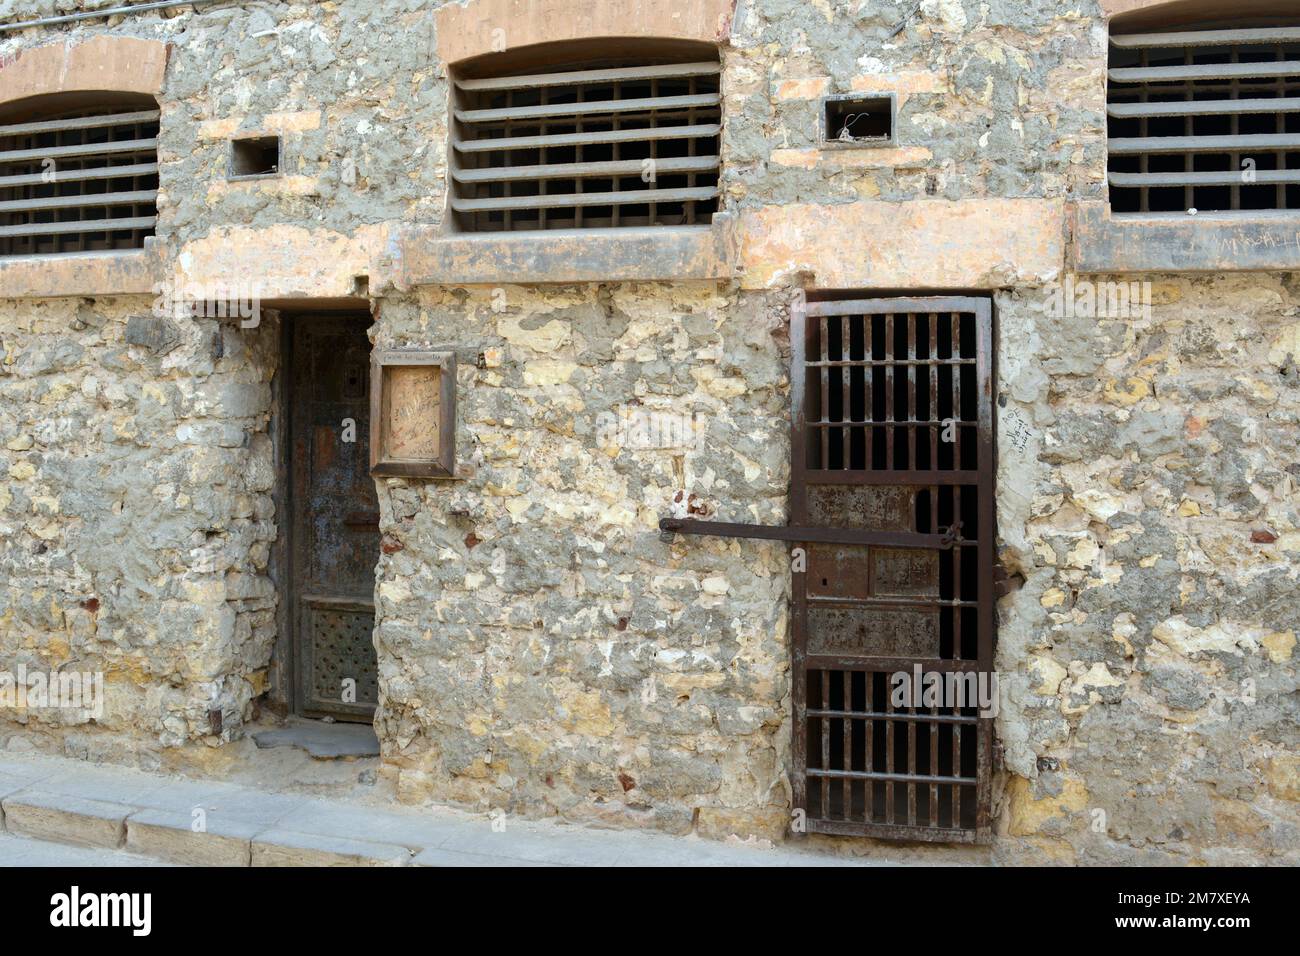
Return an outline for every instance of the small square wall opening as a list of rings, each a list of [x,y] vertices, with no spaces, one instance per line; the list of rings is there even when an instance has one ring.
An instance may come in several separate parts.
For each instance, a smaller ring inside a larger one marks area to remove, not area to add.
[[[280,136],[259,136],[232,140],[229,179],[280,175]]]
[[[895,98],[893,94],[881,94],[871,95],[850,94],[823,98],[822,103],[822,145],[847,146],[882,146],[893,145],[895,141]]]

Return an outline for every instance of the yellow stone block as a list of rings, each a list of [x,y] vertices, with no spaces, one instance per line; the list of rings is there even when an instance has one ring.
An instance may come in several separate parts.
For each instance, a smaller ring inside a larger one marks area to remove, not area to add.
[[[1068,813],[1077,813],[1087,809],[1088,792],[1080,780],[1066,779],[1061,795],[1035,800],[1032,796],[1029,779],[1017,776],[1012,778],[1008,790],[1010,818],[1009,830],[1013,835],[1024,836],[1038,833],[1044,824],[1050,820],[1059,818]]]
[[[1273,663],[1280,663],[1290,660],[1296,643],[1296,638],[1293,631],[1273,632],[1262,638],[1261,643]]]

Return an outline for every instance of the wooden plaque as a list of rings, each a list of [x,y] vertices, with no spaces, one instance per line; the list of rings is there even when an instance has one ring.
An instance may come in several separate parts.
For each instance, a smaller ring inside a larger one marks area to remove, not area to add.
[[[453,477],[455,470],[455,398],[456,370],[454,353],[445,351],[387,350],[373,353],[371,383],[371,474],[410,477]]]

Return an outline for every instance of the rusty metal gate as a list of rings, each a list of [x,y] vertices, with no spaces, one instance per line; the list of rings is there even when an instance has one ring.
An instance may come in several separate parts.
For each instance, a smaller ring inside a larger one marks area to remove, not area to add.
[[[966,842],[988,835],[991,722],[979,716],[978,700],[940,695],[927,708],[915,677],[918,664],[926,674],[969,673],[988,682],[993,652],[993,524],[991,306],[975,297],[812,302],[793,316],[792,522],[796,525],[853,528],[889,533],[889,545],[807,543],[807,573],[795,577],[793,665],[795,797],[812,831]],[[900,672],[910,680],[911,698],[895,693]]]
[[[981,842],[988,838],[992,726],[979,707],[978,689],[993,689],[993,559],[992,323],[990,301],[966,296],[813,302],[797,307],[792,318],[792,429],[791,524],[785,528],[665,519],[664,530],[786,540],[793,543],[793,784],[795,804],[811,832],[950,842]],[[925,692],[929,681],[940,681],[943,692]]]

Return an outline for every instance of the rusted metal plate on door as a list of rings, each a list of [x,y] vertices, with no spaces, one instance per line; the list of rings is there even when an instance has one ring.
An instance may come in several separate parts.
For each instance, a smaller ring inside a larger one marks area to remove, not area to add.
[[[864,599],[871,596],[868,569],[868,559],[871,549],[859,546],[808,544],[807,549],[808,564],[807,571],[807,588],[810,597],[829,598],[853,598]]]
[[[872,549],[872,592],[874,596],[923,596],[933,598],[939,598],[939,555],[936,551],[916,549]]]
[[[820,526],[858,528],[888,531],[909,531],[913,527],[912,509],[915,490],[911,487],[879,485],[871,486],[815,485],[807,488],[808,522]]]
[[[808,650],[810,654],[838,657],[851,656],[939,660],[939,616],[936,610],[869,607],[839,608],[812,607],[807,611],[809,628]]]

